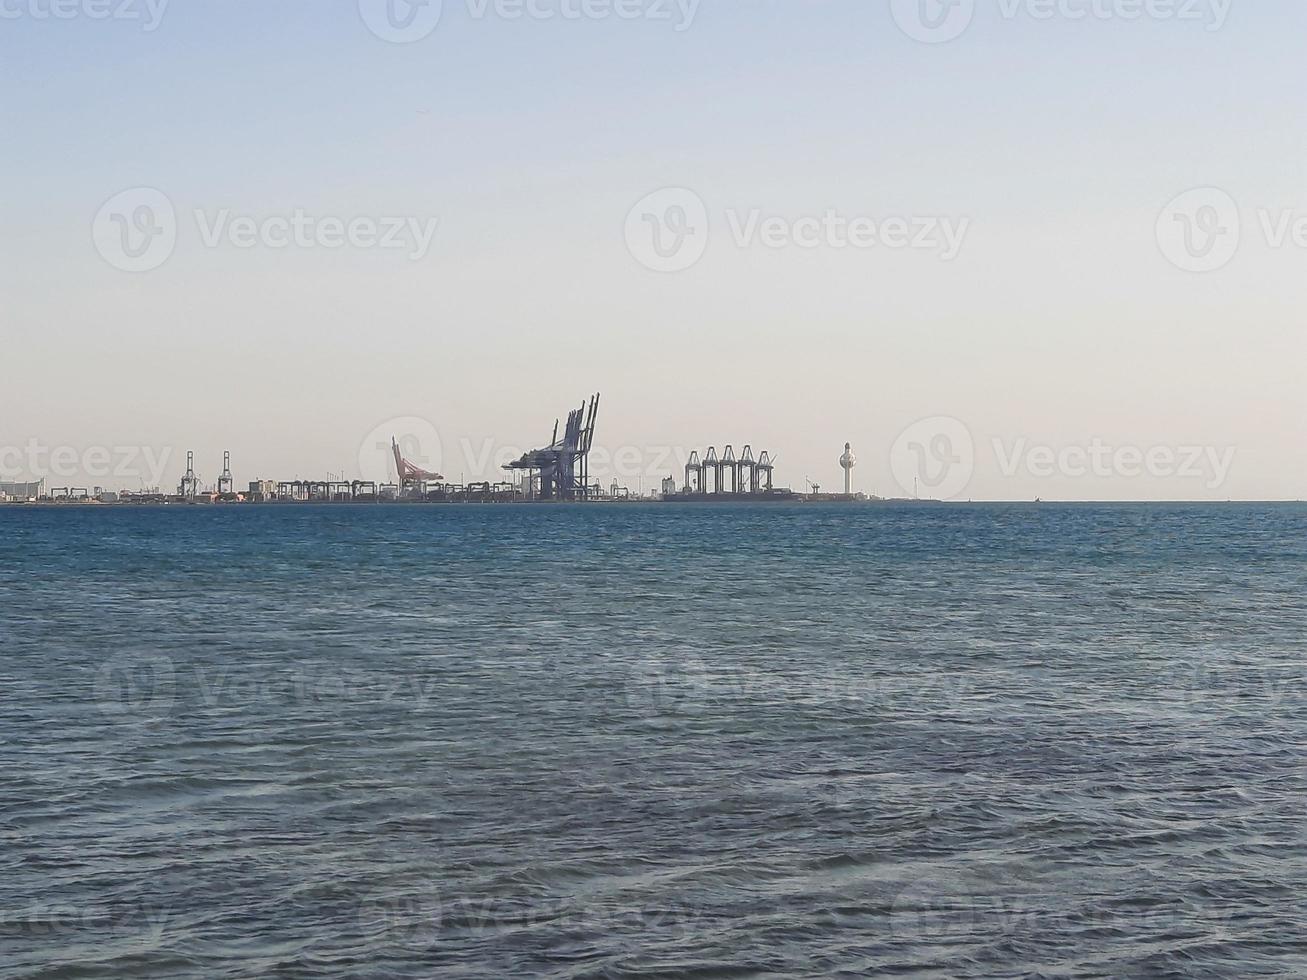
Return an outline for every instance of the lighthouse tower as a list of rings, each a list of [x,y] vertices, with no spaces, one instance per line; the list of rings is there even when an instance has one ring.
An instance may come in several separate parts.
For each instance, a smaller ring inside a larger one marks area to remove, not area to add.
[[[845,495],[852,495],[853,491],[853,470],[856,464],[856,458],[851,449],[851,443],[846,443],[844,449],[845,450],[839,461],[840,466],[844,469],[845,476],[844,491]]]

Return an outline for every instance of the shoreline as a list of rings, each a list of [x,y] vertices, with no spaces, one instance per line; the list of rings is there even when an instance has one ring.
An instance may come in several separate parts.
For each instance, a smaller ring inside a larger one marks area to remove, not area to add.
[[[1269,500],[1108,500],[1074,499],[1051,501],[1000,499],[945,500],[901,498],[873,498],[857,500],[807,499],[801,496],[785,499],[768,499],[744,495],[731,499],[691,499],[687,500],[644,498],[635,499],[502,501],[486,500],[433,501],[411,500],[365,501],[296,501],[192,502],[176,501],[118,502],[45,500],[0,502],[0,511],[31,509],[121,510],[126,509],[280,509],[310,508],[473,507],[598,506],[668,505],[724,507],[747,505],[799,506],[883,507],[887,506],[956,508],[993,506],[1026,507],[1098,506],[1183,506],[1206,507],[1237,506],[1290,506],[1306,504],[1307,500],[1290,498]]]

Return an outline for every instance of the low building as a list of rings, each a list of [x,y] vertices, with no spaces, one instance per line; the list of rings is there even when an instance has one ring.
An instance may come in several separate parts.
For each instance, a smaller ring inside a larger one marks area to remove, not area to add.
[[[44,479],[34,483],[18,483],[0,482],[0,498],[10,501],[23,501],[36,500],[45,495]]]

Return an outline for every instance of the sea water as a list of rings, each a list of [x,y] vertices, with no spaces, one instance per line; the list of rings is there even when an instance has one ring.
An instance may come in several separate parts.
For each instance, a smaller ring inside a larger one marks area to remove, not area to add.
[[[1302,976],[1307,974],[1307,508],[1296,505],[630,505],[572,506],[2,507],[0,516],[0,975],[7,977],[1024,976]]]

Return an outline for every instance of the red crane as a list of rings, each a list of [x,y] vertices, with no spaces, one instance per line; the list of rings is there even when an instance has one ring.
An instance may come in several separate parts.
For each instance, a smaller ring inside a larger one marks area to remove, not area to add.
[[[398,478],[402,487],[429,482],[437,482],[445,480],[442,475],[424,470],[407,461],[403,456],[396,439],[392,436],[392,446]]]

